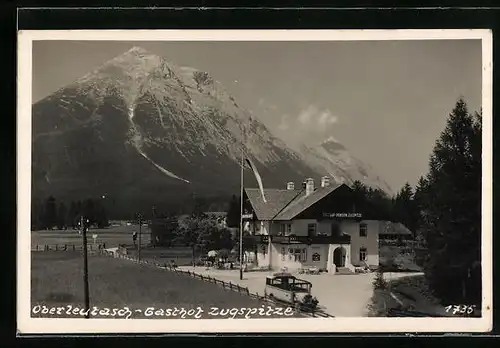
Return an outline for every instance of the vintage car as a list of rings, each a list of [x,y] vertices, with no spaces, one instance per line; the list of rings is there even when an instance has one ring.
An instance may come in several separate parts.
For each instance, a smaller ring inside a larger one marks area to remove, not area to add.
[[[307,281],[299,279],[289,273],[285,273],[276,273],[271,276],[266,276],[265,296],[279,301],[311,308],[312,309],[316,307],[318,303],[317,299],[312,297],[311,292],[312,284]]]

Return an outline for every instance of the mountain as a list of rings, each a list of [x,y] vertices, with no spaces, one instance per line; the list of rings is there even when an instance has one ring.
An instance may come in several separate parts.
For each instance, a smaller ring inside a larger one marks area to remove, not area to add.
[[[118,210],[146,209],[152,205],[168,201],[173,202],[189,199],[193,194],[216,197],[239,192],[241,150],[256,163],[266,187],[284,187],[287,181],[301,182],[307,177],[318,178],[328,172],[335,176],[358,177],[351,171],[359,171],[366,167],[343,157],[343,152],[330,142],[299,152],[292,150],[235,101],[226,89],[208,73],[196,69],[176,66],[165,59],[138,47],[134,47],[33,105],[32,140],[32,195],[34,200],[41,199],[51,194],[61,200],[107,196]],[[255,185],[252,174],[246,170],[245,185]]]
[[[394,194],[391,187],[381,178],[375,173],[372,167],[356,158],[352,156],[346,148],[333,137],[331,137],[316,146],[310,146],[302,145],[297,150],[304,162],[316,171],[321,173],[325,173],[333,178],[336,182],[350,184],[357,180],[373,188],[378,188],[390,195]]]
[[[284,187],[286,181],[297,181],[317,174],[280,140],[273,136],[266,127],[241,108],[224,87],[206,72],[173,65],[163,58],[135,47],[33,105],[32,161],[33,167],[33,197],[42,197],[50,193],[58,197],[99,197],[104,193],[116,201],[124,201],[131,205],[155,201],[178,199],[196,193],[202,195],[219,195],[239,192],[240,175],[241,145],[244,142],[244,151],[256,164],[266,185],[273,187]],[[252,175],[247,170],[246,179],[251,185]]]

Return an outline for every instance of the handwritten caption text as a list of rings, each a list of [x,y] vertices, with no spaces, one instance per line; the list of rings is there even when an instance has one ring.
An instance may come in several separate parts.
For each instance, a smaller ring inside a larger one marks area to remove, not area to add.
[[[274,307],[263,305],[259,307],[243,308],[228,308],[210,307],[207,309],[200,307],[187,309],[185,308],[162,308],[148,307],[141,309],[132,309],[128,307],[117,308],[93,307],[87,310],[82,307],[69,305],[54,307],[49,307],[45,305],[35,305],[32,309],[32,314],[36,315],[49,316],[92,317],[129,319],[136,316],[154,319],[166,318],[189,319],[200,319],[210,317],[235,319],[236,318],[244,318],[248,319],[258,317],[292,317],[295,313],[293,308]]]

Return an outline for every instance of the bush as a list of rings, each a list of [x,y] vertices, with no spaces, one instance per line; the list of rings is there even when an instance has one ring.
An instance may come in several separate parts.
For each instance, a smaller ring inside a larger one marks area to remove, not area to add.
[[[371,298],[370,302],[367,307],[368,311],[368,317],[387,317],[389,314],[389,304],[391,303],[388,291],[380,290],[374,290],[373,294]]]
[[[301,304],[303,308],[310,311],[314,311],[317,307],[319,303],[319,302],[316,297],[313,297],[313,296],[309,294],[305,296],[302,303]]]
[[[372,284],[373,284],[373,289],[376,290],[382,290],[387,288],[387,281],[384,279],[382,270],[380,269],[378,269],[376,273],[376,276]]]

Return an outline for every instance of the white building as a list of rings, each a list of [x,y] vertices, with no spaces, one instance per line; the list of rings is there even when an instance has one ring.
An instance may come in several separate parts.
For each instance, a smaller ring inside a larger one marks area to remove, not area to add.
[[[377,267],[379,263],[378,246],[378,234],[385,222],[373,220],[363,220],[361,212],[356,211],[353,192],[351,188],[344,184],[331,186],[327,177],[323,177],[320,187],[315,188],[313,179],[307,179],[300,189],[295,189],[294,183],[288,183],[286,189],[265,189],[266,203],[264,203],[259,189],[245,188],[244,193],[244,214],[253,216],[248,221],[252,239],[257,243],[257,263],[259,267],[269,267],[275,271],[285,267],[291,271],[308,267],[314,267],[333,273],[339,272],[344,273],[353,272],[355,266],[364,266]]]

